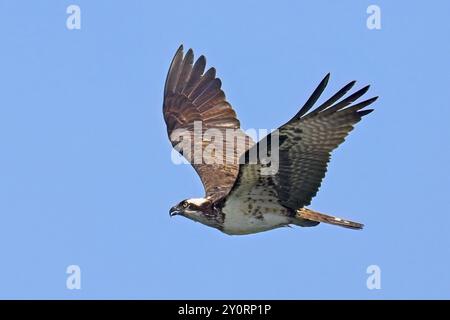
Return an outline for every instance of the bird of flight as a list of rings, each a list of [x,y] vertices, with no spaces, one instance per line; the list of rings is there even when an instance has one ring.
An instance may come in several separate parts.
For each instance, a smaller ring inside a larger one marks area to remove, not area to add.
[[[230,157],[225,161],[194,161],[191,153],[183,155],[193,166],[200,177],[205,190],[205,197],[184,200],[170,209],[170,216],[180,215],[214,228],[231,235],[251,234],[291,225],[306,227],[315,226],[321,222],[353,229],[361,229],[363,224],[320,213],[306,208],[318,191],[325,175],[332,151],[340,145],[356,123],[374,109],[363,109],[373,103],[378,97],[371,98],[355,104],[354,102],[366,93],[369,85],[344,98],[347,93],[354,85],[355,81],[350,82],[319,106],[314,106],[327,85],[330,74],[326,75],[304,105],[294,117],[276,131],[278,139],[277,150],[273,148],[273,132],[255,144],[240,128],[240,123],[231,105],[227,102],[214,68],[205,71],[206,59],[201,55],[195,62],[192,48],[184,55],[181,45],[173,59],[168,72],[164,92],[163,112],[169,137],[173,146],[177,147],[181,139],[175,132],[184,132],[184,139],[196,151],[206,151],[209,147],[210,139],[195,140],[195,125],[200,122],[200,134],[213,130],[225,140],[227,130],[236,130],[236,140],[244,143],[224,144],[223,150],[216,150],[216,154],[226,154]],[[260,159],[249,163],[250,155],[257,153],[265,143],[268,147],[268,155],[277,152],[277,169],[271,175],[264,171],[269,165]]]

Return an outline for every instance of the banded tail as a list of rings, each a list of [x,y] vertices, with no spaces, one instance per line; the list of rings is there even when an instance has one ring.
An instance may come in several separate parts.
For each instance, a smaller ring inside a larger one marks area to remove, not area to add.
[[[302,208],[297,210],[296,218],[304,219],[317,222],[321,222],[335,225],[347,228],[354,229],[361,229],[365,226],[360,223],[351,221],[336,217],[327,215],[305,208]]]

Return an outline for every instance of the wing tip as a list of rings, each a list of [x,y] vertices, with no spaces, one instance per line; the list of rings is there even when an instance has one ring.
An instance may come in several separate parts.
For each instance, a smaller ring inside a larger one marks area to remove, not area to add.
[[[181,56],[181,58],[183,58],[184,52],[184,48],[183,44],[181,44],[176,51],[174,57],[173,56],[172,63],[177,57]]]
[[[357,104],[349,108],[356,108],[357,111],[358,109],[358,115],[360,115],[362,117],[369,114],[375,110],[372,108],[370,109],[360,110],[370,105],[376,101],[379,97],[380,96],[376,96]]]
[[[363,87],[363,88],[358,91],[363,93],[362,94],[362,95],[366,93],[370,88],[371,85],[369,84]]]
[[[328,72],[319,84],[318,88],[319,87],[322,87],[324,90],[326,86],[327,86],[331,76],[331,74],[332,73]]]
[[[300,109],[295,116],[288,121],[288,123],[292,122],[293,121],[298,120],[306,114],[307,114],[317,101],[325,89],[329,81],[331,74],[329,71],[325,76],[320,82],[303,106]]]
[[[206,57],[204,55],[200,55],[196,62],[197,63],[201,64],[204,68],[206,65]]]
[[[379,96],[375,96],[372,98],[368,100],[372,101],[369,103],[372,103],[376,101],[377,99],[378,101]]]
[[[373,109],[368,109],[366,110],[358,111],[358,115],[361,117],[365,116],[373,112],[375,110]]]

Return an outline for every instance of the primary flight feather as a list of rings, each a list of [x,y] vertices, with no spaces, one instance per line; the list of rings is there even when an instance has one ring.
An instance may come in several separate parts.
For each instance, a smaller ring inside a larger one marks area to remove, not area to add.
[[[340,145],[356,123],[373,109],[364,109],[378,98],[371,98],[358,103],[353,103],[367,92],[369,85],[344,98],[356,81],[349,83],[319,106],[313,108],[327,85],[331,75],[327,74],[298,113],[284,125],[255,144],[251,138],[242,131],[235,112],[221,89],[221,83],[213,67],[205,71],[206,59],[202,55],[194,62],[194,54],[190,48],[184,56],[183,45],[179,47],[171,63],[165,85],[164,93],[163,112],[170,141],[176,149],[184,139],[183,156],[192,164],[200,177],[205,189],[205,197],[184,200],[170,209],[170,215],[181,215],[229,234],[251,234],[289,225],[314,226],[322,222],[354,229],[361,229],[363,224],[320,213],[307,208],[319,189],[326,172],[331,152]],[[211,155],[223,157],[224,161],[209,161],[201,155],[211,151],[211,139],[197,137],[205,137],[211,132],[223,140]],[[277,170],[267,175],[268,164],[260,157],[250,162],[253,154],[259,155],[264,148],[269,156],[277,152]],[[233,143],[225,141],[233,131]],[[190,148],[186,151],[186,143]]]

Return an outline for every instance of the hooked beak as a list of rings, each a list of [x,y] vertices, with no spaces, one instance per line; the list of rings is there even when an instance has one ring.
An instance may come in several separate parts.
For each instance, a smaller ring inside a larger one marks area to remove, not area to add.
[[[177,206],[172,207],[169,211],[169,215],[172,217],[176,215],[180,214],[180,211]]]

